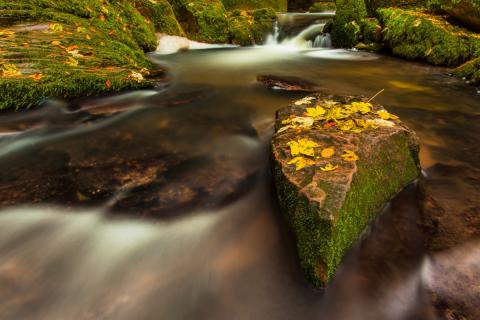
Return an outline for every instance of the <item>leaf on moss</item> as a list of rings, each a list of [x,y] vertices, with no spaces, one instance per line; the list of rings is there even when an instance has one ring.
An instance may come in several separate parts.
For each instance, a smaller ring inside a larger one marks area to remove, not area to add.
[[[66,62],[64,63],[67,65],[74,67],[78,66],[79,62],[79,61],[72,57],[68,57]]]
[[[32,79],[36,82],[40,81],[43,77],[44,76],[40,73],[36,73],[32,75],[27,76]]]
[[[21,75],[21,72],[20,72],[15,64],[1,64],[0,67],[0,74],[5,77],[13,77]]]
[[[51,43],[51,45],[56,46],[60,46],[61,44],[62,43],[58,40],[53,40]]]
[[[128,77],[128,79],[136,81],[138,83],[140,83],[145,80],[144,79],[143,75],[141,73],[133,71],[131,71]]]
[[[49,26],[50,31],[55,32],[62,32],[64,29],[62,24],[56,23],[51,23]]]

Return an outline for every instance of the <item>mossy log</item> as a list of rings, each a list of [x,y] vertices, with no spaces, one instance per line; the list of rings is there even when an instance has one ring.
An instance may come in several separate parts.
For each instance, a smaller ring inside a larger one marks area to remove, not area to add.
[[[399,191],[418,177],[420,170],[418,154],[419,146],[416,135],[394,116],[395,120],[379,119],[378,114],[389,115],[379,104],[373,104],[369,113],[352,113],[346,118],[339,119],[338,115],[354,101],[363,102],[367,100],[359,97],[342,97],[320,94],[315,94],[307,104],[295,103],[277,112],[276,132],[272,142],[273,166],[275,182],[279,201],[282,210],[286,215],[296,237],[298,253],[302,267],[309,282],[316,286],[324,286],[333,275],[346,252],[363,232],[372,218],[376,216],[391,198]],[[306,109],[317,105],[330,106],[326,114],[337,113],[337,120],[328,120],[316,121],[308,128],[292,128],[285,130],[281,128],[294,117],[305,117]],[[299,170],[292,162],[292,151],[289,147],[289,142],[305,138],[319,145],[310,161],[309,165]],[[350,125],[350,129],[345,131],[345,124],[351,123],[371,123],[375,125],[362,128]],[[348,159],[341,153],[350,151],[357,155],[358,159]],[[323,156],[322,148],[334,148],[334,154]],[[328,164],[339,167],[329,172]]]

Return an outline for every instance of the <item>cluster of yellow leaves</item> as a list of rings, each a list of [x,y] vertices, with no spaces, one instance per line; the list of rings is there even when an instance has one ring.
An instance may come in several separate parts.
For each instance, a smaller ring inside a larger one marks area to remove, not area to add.
[[[139,83],[145,80],[142,74],[138,72],[134,71],[131,71],[128,77],[128,79],[135,81],[138,83]]]
[[[296,141],[290,141],[286,144],[290,147],[291,156],[297,156],[302,154],[308,156],[312,157],[315,155],[314,148],[318,148],[319,144],[313,141],[306,139],[301,138],[303,139],[299,139]]]
[[[295,164],[296,168],[296,172],[306,167],[313,166],[317,163],[315,160],[321,158],[328,159],[333,157],[336,151],[334,147],[329,147],[323,148],[320,152],[320,156],[316,156],[316,148],[320,148],[320,144],[308,139],[302,138],[295,141],[293,139],[286,144],[290,147],[290,152],[293,159],[287,163],[290,164]],[[357,161],[359,158],[353,151],[349,150],[345,150],[342,156],[343,160],[348,161]],[[338,169],[338,165],[334,165],[330,163],[328,163],[319,169],[326,172],[331,171]]]
[[[376,129],[379,127],[394,127],[396,123],[390,120],[396,120],[399,118],[385,110],[373,111],[373,106],[370,102],[356,101],[349,104],[345,104],[332,100],[324,100],[319,102],[313,107],[307,107],[303,116],[293,116],[292,118],[282,121],[283,127],[278,130],[279,133],[291,129],[307,129],[314,127],[318,129],[325,128],[335,127],[344,132],[359,133],[367,129]],[[295,105],[314,104],[315,97],[307,97],[294,102]]]

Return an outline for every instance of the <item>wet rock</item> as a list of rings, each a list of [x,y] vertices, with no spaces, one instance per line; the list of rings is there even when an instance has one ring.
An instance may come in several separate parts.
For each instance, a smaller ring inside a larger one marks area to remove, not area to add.
[[[269,88],[279,90],[290,91],[313,92],[320,90],[317,85],[307,80],[292,76],[287,76],[265,75],[257,75],[257,81]]]
[[[420,172],[418,156],[419,147],[416,135],[410,130],[395,116],[384,110],[382,106],[368,103],[363,97],[341,97],[322,94],[315,94],[278,111],[277,115],[276,132],[272,142],[273,164],[276,187],[280,204],[292,227],[296,238],[299,257],[306,276],[311,283],[317,286],[324,286],[335,271],[345,253],[358,238],[370,221],[385,205],[391,197],[416,178]],[[314,122],[308,119],[311,115],[315,116]]]

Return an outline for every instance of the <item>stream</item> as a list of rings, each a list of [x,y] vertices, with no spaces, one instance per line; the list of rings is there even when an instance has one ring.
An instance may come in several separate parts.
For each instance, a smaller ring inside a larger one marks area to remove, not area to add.
[[[0,183],[0,319],[84,320],[91,319],[438,319],[428,293],[444,277],[431,261],[439,258],[446,263],[480,257],[480,244],[431,257],[423,246],[425,235],[419,224],[418,191],[414,185],[408,187],[396,197],[347,255],[327,290],[312,289],[304,280],[297,260],[293,238],[277,206],[269,164],[269,146],[276,110],[306,94],[267,89],[255,80],[258,74],[295,76],[312,82],[323,90],[336,94],[372,96],[385,89],[375,100],[400,117],[420,138],[422,167],[427,177],[449,177],[439,190],[454,200],[467,171],[471,181],[478,183],[480,120],[479,95],[473,87],[445,75],[444,69],[370,53],[328,49],[296,50],[290,46],[273,45],[248,48],[222,48],[194,50],[167,55],[151,53],[152,60],[170,71],[171,85],[107,97],[81,99],[70,104],[54,100],[45,103],[45,107],[29,113],[4,115],[0,122],[0,163],[3,168]],[[476,195],[465,190],[462,199],[474,199]]]

